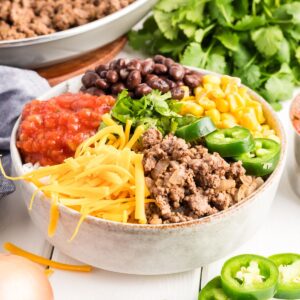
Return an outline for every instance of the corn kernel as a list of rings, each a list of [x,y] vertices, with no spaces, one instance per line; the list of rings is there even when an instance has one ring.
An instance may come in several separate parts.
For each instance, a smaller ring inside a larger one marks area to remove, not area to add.
[[[189,97],[190,95],[190,91],[188,86],[181,86],[181,88],[184,92],[184,97],[183,98]]]
[[[199,117],[203,115],[204,109],[199,105],[191,101],[187,101],[183,103],[181,110],[181,114],[185,115],[186,114],[191,114],[195,116]]]
[[[240,108],[236,100],[236,97],[233,95],[228,95],[227,98],[229,104],[229,108],[231,112],[233,112],[237,110],[239,108]]]
[[[221,120],[221,115],[219,111],[217,109],[213,108],[214,109],[207,110],[205,113],[206,116],[209,116],[215,125],[219,123]]]
[[[203,97],[205,98],[201,98],[197,100],[196,100],[198,104],[202,106],[205,110],[207,110],[211,109],[216,108],[216,103],[214,101],[207,99],[209,98]]]
[[[205,75],[203,78],[203,84],[210,83],[208,84],[216,85],[220,85],[221,83],[221,78],[219,76],[208,74],[210,75]]]
[[[229,110],[229,105],[227,101],[223,99],[216,99],[215,101],[217,109],[221,112],[228,112]]]
[[[205,91],[202,86],[196,86],[198,87],[194,88],[194,93],[196,97],[199,95],[203,94],[204,92],[205,94]]]
[[[209,97],[210,97],[216,100],[216,99],[220,98],[224,98],[225,96],[225,94],[221,88],[217,87],[216,88],[208,92],[210,93],[208,93]]]
[[[238,93],[236,93],[235,96],[237,103],[239,107],[245,107],[246,105],[246,99]]]
[[[207,94],[208,93],[213,91],[219,86],[210,83],[203,83],[203,86]]]
[[[237,125],[236,123],[231,120],[224,120],[219,123],[220,128],[231,128]]]
[[[238,123],[242,117],[244,113],[244,109],[242,108],[240,108],[236,110],[237,111],[232,112],[232,114],[235,118],[237,121]]]
[[[221,120],[223,121],[225,120],[229,120],[235,123],[236,123],[236,119],[235,118],[232,114],[226,113],[222,113],[221,116]]]
[[[256,116],[255,111],[253,108],[248,108],[244,110],[244,113],[240,120],[240,125],[245,127],[249,129],[251,131],[261,131],[261,127],[258,121]]]

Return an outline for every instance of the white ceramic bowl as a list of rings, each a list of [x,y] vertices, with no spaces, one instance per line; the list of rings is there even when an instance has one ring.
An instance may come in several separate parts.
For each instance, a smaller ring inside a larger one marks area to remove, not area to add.
[[[0,64],[24,68],[36,68],[50,65],[64,61],[76,57],[105,45],[113,41],[126,33],[140,20],[149,12],[157,0],[137,0],[125,8],[98,20],[66,30],[47,35],[40,36],[24,39],[0,41]]]
[[[56,234],[51,238],[47,237],[47,229],[49,221],[50,202],[41,195],[36,198],[32,209],[29,213],[33,221],[51,243],[64,253],[74,258],[97,267],[116,272],[145,275],[174,273],[189,270],[208,264],[229,254],[250,238],[265,220],[272,203],[284,166],[286,155],[286,140],[284,132],[279,120],[269,105],[255,93],[252,94],[263,106],[266,117],[281,139],[282,147],[280,159],[278,166],[265,183],[254,193],[249,197],[228,209],[214,215],[191,221],[177,224],[152,225],[124,224],[88,216],[83,223],[76,238],[70,243],[69,240],[79,219],[79,213],[64,206],[59,206],[60,216]],[[53,88],[39,99],[44,100],[67,91],[78,91],[80,84],[80,77],[76,77]],[[23,175],[22,162],[15,144],[19,120],[13,130],[11,141],[11,152],[13,164],[17,175]],[[34,190],[34,185],[21,181],[22,194],[27,206]]]

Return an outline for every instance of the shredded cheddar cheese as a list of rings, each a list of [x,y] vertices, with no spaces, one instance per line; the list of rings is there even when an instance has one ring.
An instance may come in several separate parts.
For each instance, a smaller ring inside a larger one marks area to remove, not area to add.
[[[52,268],[69,271],[90,272],[92,269],[92,267],[88,265],[71,265],[62,263],[47,259],[41,256],[31,253],[20,248],[11,243],[8,242],[4,243],[3,248],[12,254],[24,257],[32,261],[41,265],[47,266]]]
[[[59,165],[44,167],[30,172],[18,178],[13,178],[6,175],[0,161],[0,169],[6,178],[14,180],[22,179],[33,183],[37,188],[33,194],[28,208],[32,209],[35,197],[40,192],[50,199],[51,206],[50,213],[50,220],[48,230],[48,236],[54,236],[59,218],[59,204],[64,205],[80,212],[81,217],[71,238],[75,238],[81,224],[88,215],[124,223],[131,222],[146,223],[145,204],[155,200],[147,199],[149,192],[146,187],[142,162],[143,155],[131,150],[144,131],[142,126],[138,126],[130,139],[131,121],[126,122],[125,132],[122,126],[118,125],[108,116],[104,114],[103,121],[106,126],[81,144],[77,149],[74,157],[69,158]]]

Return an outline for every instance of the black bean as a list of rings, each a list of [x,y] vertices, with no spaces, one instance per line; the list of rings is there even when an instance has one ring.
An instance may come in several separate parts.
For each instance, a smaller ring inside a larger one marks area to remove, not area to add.
[[[162,63],[163,64],[166,58],[164,56],[160,55],[155,55],[153,59],[155,63]]]
[[[140,71],[142,66],[141,63],[141,61],[137,59],[135,59],[131,60],[129,63],[128,61],[127,68],[129,71],[136,70]]]
[[[185,74],[184,69],[183,67],[178,64],[173,64],[169,69],[169,73],[172,78],[177,81],[180,80],[182,80]]]
[[[119,74],[119,75],[122,80],[126,80],[128,76],[129,72],[127,69],[120,69]]]
[[[147,74],[145,78],[146,83],[148,83],[148,81],[152,80],[154,78],[158,78],[158,76],[154,74]]]
[[[154,73],[159,75],[162,74],[163,74],[167,73],[168,69],[164,64],[158,64],[157,62],[154,66]]]
[[[113,95],[116,95],[123,91],[126,87],[125,86],[122,82],[120,82],[113,84],[111,87],[111,91]]]
[[[184,83],[191,88],[194,88],[200,85],[201,81],[201,78],[199,76],[195,75],[191,75],[193,74],[189,75],[185,75],[183,81],[184,79]]]
[[[176,85],[180,87],[180,86],[184,86],[186,84],[181,80],[179,81],[178,82],[177,80]]]
[[[119,70],[126,67],[126,60],[122,58],[121,58],[117,60],[116,64],[116,68]]]
[[[99,76],[96,72],[92,71],[89,71],[87,72],[83,75],[82,80],[81,79],[83,86],[84,84],[84,87],[88,88],[94,86],[95,83],[98,78],[99,80]]]
[[[115,83],[118,82],[119,78],[119,76],[117,72],[118,71],[112,70],[108,70],[110,71],[107,71],[106,77],[107,81],[111,83]]]
[[[169,68],[175,63],[174,60],[170,59],[172,58],[167,58],[164,60],[164,64]]]
[[[171,89],[172,98],[175,99],[180,100],[184,97],[184,93],[183,89],[182,89],[179,87],[175,87]]]
[[[106,70],[104,70],[99,73],[99,74],[101,78],[105,78],[106,80],[106,76],[108,71]]]
[[[150,93],[151,93],[152,89],[153,88],[149,87],[146,83],[141,83],[143,84],[140,84],[136,87],[135,92],[135,96],[137,97],[141,97]]]
[[[114,61],[111,61],[109,65],[109,69],[110,69],[114,70],[117,66],[117,60],[112,60]]]
[[[101,77],[100,73],[103,71],[107,71],[109,69],[109,65],[107,64],[101,64],[95,68],[95,70]]]
[[[141,74],[138,70],[134,70],[130,72],[127,78],[126,84],[129,89],[133,89],[137,87],[141,82],[142,81]]]
[[[166,81],[168,84],[171,90],[172,89],[176,87],[176,83],[173,81],[167,78],[163,80]]]
[[[99,89],[106,90],[109,86],[109,85],[105,79],[97,79],[95,83],[96,87],[101,88]]]
[[[87,89],[86,92],[87,93],[91,94],[92,95],[98,96],[105,95],[104,91],[103,91],[100,89],[95,87],[91,87]]]
[[[157,89],[164,93],[168,92],[170,89],[168,83],[162,79],[158,77],[156,78],[154,78],[148,81],[147,84],[153,89]]]
[[[147,59],[142,63],[141,74],[144,76],[148,74],[153,72],[154,68],[154,63],[152,59]]]

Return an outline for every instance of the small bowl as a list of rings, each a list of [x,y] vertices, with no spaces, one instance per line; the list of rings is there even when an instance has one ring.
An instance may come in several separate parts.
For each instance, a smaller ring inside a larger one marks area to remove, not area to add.
[[[285,163],[286,155],[286,137],[282,126],[276,114],[267,102],[254,92],[250,91],[253,97],[262,104],[264,112],[269,124],[273,127],[281,140],[281,151],[280,160],[275,170],[261,187],[247,198],[226,210],[210,216],[195,220],[176,224],[165,224],[157,225],[125,224],[88,216],[83,223],[75,239],[71,243],[69,240],[80,217],[78,212],[59,204],[60,216],[56,233],[52,238],[47,236],[47,229],[49,221],[50,202],[40,194],[36,198],[32,209],[29,213],[33,221],[42,232],[48,241],[64,253],[80,261],[107,270],[123,273],[148,275],[177,273],[197,268],[213,262],[229,254],[251,238],[265,220],[273,201]],[[80,76],[59,84],[38,99],[44,100],[68,91],[75,92],[80,88]],[[14,127],[11,139],[11,153],[13,163],[17,176],[23,175],[22,161],[16,145],[16,135],[20,120],[18,120]],[[20,184],[24,200],[28,207],[32,193],[36,189],[32,184],[22,181]],[[204,70],[197,70],[204,74],[209,74]]]

